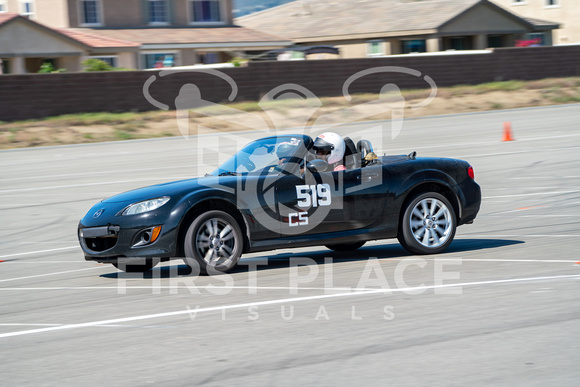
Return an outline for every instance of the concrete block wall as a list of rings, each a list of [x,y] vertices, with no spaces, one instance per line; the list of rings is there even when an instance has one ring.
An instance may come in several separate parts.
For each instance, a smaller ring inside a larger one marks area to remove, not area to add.
[[[248,67],[228,68],[219,70],[233,79],[238,88],[237,101],[257,100],[274,88],[283,84],[296,84],[307,88],[317,96],[341,96],[344,82],[357,72],[378,67],[402,67],[419,71],[421,77],[394,71],[369,74],[354,81],[349,89],[350,93],[378,93],[384,84],[393,83],[402,88],[425,88],[429,87],[422,75],[430,76],[439,87],[516,79],[530,80],[554,77],[580,76],[580,46],[554,46],[555,47],[507,48],[496,49],[488,54],[429,55],[411,55],[377,58],[274,62],[251,62]],[[184,84],[194,84],[200,89],[202,99],[214,102],[226,102],[232,90],[230,84],[221,78],[207,73],[191,71],[174,73],[161,77],[157,71],[5,75],[0,76],[0,121],[9,121],[31,119],[73,113],[110,111],[115,112],[157,110],[144,96],[143,89],[147,79],[156,78],[149,88],[150,95],[160,103],[175,110],[175,100]]]

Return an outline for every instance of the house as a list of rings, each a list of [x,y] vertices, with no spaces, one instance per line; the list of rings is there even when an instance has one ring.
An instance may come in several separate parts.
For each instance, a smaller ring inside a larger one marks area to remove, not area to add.
[[[550,20],[560,24],[560,28],[554,31],[553,40],[553,44],[557,45],[564,44],[576,44],[580,43],[580,2],[572,0],[490,0],[493,2],[514,13],[526,18],[530,18]],[[538,34],[532,34],[531,38],[535,38],[544,39],[541,32]]]
[[[265,51],[282,48],[291,44],[289,40],[233,24],[232,9],[232,0],[4,0],[0,0],[0,57],[3,61],[3,73],[37,72],[43,60],[53,62],[56,68],[64,68],[68,71],[79,71],[83,60],[91,56],[104,60],[113,66],[140,69],[225,62],[248,51]],[[41,41],[50,42],[39,47]]]
[[[299,45],[331,45],[339,47],[342,59],[452,50],[473,50],[497,47],[513,47],[517,39],[523,39],[529,34],[544,34],[543,44],[551,45],[552,32],[559,24],[535,19],[524,19],[487,0],[331,0],[327,1],[296,1],[236,19],[237,24],[288,39]]]
[[[92,57],[101,58],[116,57],[120,66],[131,66],[134,62],[134,58],[139,48],[139,44],[114,38],[106,38],[64,29],[51,28],[16,13],[0,13],[0,48],[1,74],[8,74],[37,73],[43,63],[49,63],[56,69],[65,69],[69,71],[78,71],[82,70],[81,61]]]

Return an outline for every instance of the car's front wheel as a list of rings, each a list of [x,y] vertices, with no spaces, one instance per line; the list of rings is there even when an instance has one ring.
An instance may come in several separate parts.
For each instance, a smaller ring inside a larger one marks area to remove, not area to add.
[[[243,248],[243,238],[241,229],[234,217],[225,212],[217,210],[214,210],[203,213],[195,218],[188,228],[184,242],[184,251],[185,253],[184,262],[194,270],[198,270],[202,273],[207,274],[212,274],[220,272],[227,272],[236,266],[241,256]]]
[[[454,237],[456,229],[456,216],[453,207],[448,200],[443,195],[433,192],[428,192],[419,195],[410,200],[405,208],[403,217],[400,224],[400,228],[398,238],[402,246],[410,252],[416,254],[435,254],[444,251],[450,244]]]

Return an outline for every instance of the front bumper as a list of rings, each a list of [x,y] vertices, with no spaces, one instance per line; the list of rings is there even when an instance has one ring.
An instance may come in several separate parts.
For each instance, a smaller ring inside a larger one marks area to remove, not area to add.
[[[121,259],[132,258],[169,258],[177,255],[177,232],[182,211],[174,211],[175,207],[169,203],[155,210],[140,214],[126,216],[121,213],[132,201],[124,202],[99,202],[80,220],[78,227],[78,238],[86,260],[101,262],[114,263]],[[156,239],[152,239],[152,230],[156,227],[161,227]],[[147,230],[149,235],[145,238]]]
[[[175,231],[165,231],[162,225],[160,233],[154,242],[143,244],[143,234],[158,226],[149,226],[130,228],[124,228],[118,225],[114,225],[94,227],[85,227],[79,225],[78,233],[79,241],[85,255],[85,260],[107,263],[112,263],[116,262],[121,258],[165,258],[175,256],[176,253],[175,248]]]

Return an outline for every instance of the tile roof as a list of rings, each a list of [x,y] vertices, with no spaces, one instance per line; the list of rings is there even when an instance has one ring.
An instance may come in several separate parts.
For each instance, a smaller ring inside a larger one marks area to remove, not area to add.
[[[117,49],[122,48],[137,48],[145,44],[210,44],[217,43],[228,44],[245,43],[262,44],[266,46],[292,44],[288,39],[247,28],[237,26],[219,27],[160,28],[99,29],[79,28],[51,28],[23,17],[15,13],[0,13],[0,25],[16,18],[21,18],[27,22],[33,23],[89,47],[102,49],[109,48]]]
[[[122,48],[139,47],[139,44],[133,42],[120,40],[115,38],[100,36],[82,31],[60,28],[52,28],[24,17],[16,13],[0,13],[0,27],[4,24],[15,19],[21,19],[23,22],[36,25],[48,32],[59,35],[63,38],[68,39],[90,48]]]
[[[285,42],[290,43],[287,39],[261,32],[248,28],[236,26],[229,26],[227,27],[200,27],[178,28],[145,28],[111,29],[74,29],[74,31],[86,31],[93,35],[110,38],[120,39],[140,44],[186,44],[205,43],[209,44],[214,43],[263,43],[266,45],[281,42]]]
[[[132,42],[98,35],[79,30],[69,29],[55,29],[56,31],[84,44],[87,46],[94,48],[119,48],[138,47],[141,45],[138,43]]]
[[[498,8],[487,0],[340,0],[310,1],[304,0],[293,2],[236,19],[236,24],[283,36],[298,41],[302,39],[350,35],[381,34],[394,34],[398,32],[423,31],[434,30],[479,3],[487,4]]]
[[[11,13],[5,12],[7,13],[0,13],[0,25],[1,25],[7,22],[20,16],[19,14],[15,13]]]

